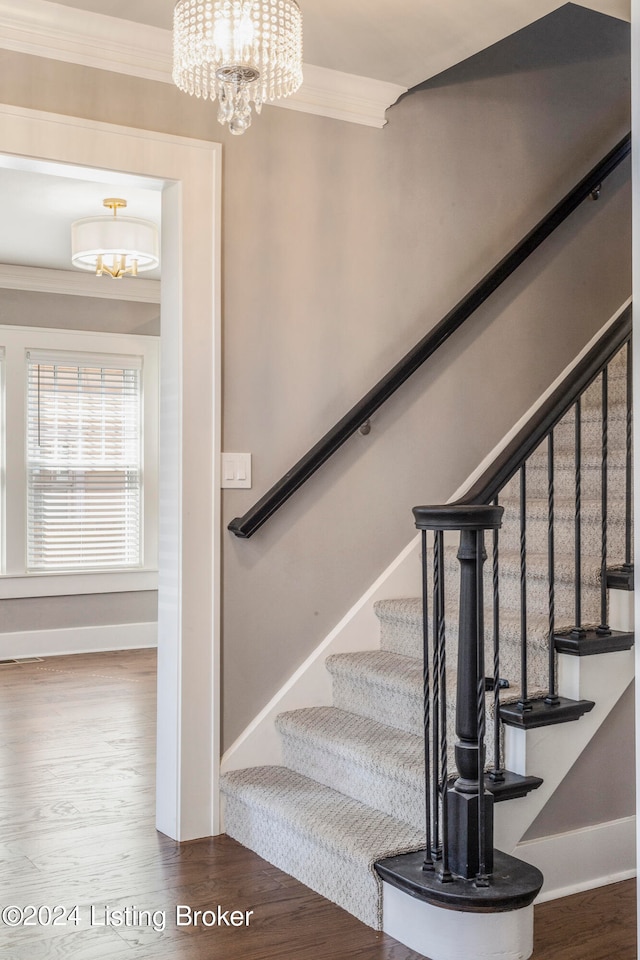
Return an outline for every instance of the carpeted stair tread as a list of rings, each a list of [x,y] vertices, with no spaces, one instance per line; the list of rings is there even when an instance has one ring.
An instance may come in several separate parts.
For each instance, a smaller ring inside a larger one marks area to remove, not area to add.
[[[397,819],[284,767],[268,766],[230,772],[222,777],[222,790],[226,797],[226,831],[233,838],[322,895],[343,907],[369,925],[377,928],[381,927],[381,885],[373,870],[373,863],[380,858],[418,849],[424,845],[424,833]]]
[[[282,740],[284,761],[287,767],[358,800],[421,829],[424,821],[424,738],[374,720],[334,707],[325,706],[300,709],[280,714],[275,723]]]

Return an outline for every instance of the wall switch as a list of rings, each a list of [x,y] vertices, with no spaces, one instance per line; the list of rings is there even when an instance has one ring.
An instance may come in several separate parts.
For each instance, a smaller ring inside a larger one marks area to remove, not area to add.
[[[223,489],[228,488],[251,488],[252,484],[251,479],[251,453],[222,453],[221,472],[221,486]]]

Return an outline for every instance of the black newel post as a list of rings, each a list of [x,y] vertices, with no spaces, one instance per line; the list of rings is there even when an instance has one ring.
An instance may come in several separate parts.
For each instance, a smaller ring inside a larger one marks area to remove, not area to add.
[[[459,775],[447,796],[450,832],[450,870],[456,875],[469,879],[492,871],[493,843],[493,797],[484,787],[484,745],[480,737],[481,720],[477,695],[478,681],[478,663],[482,658],[483,639],[479,634],[478,609],[481,598],[478,594],[478,573],[486,559],[482,534],[479,538],[475,530],[462,529],[460,539],[460,547],[457,555],[460,563],[460,612],[457,687],[455,760]],[[484,864],[481,865],[481,849],[484,853]],[[477,548],[478,541],[481,545],[479,552]],[[481,789],[483,798],[478,797]]]
[[[460,544],[457,556],[460,563],[460,606],[458,656],[455,757],[458,776],[445,795],[447,828],[448,866],[452,875],[474,881],[479,886],[486,885],[493,870],[493,797],[485,788],[484,778],[485,758],[485,710],[484,607],[482,569],[486,556],[483,532],[500,528],[503,508],[497,505],[464,505],[453,507],[421,507],[413,509],[417,527],[423,530],[460,531]]]

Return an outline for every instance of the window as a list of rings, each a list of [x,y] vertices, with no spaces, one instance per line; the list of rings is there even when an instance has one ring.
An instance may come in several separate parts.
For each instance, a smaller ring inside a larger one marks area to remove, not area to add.
[[[138,567],[141,563],[141,498],[142,486],[141,433],[141,358],[64,355],[29,350],[27,366],[27,571]]]
[[[151,337],[23,327],[0,326],[0,420],[2,424],[0,506],[0,598],[157,589],[158,512],[157,467],[158,439],[158,339]]]

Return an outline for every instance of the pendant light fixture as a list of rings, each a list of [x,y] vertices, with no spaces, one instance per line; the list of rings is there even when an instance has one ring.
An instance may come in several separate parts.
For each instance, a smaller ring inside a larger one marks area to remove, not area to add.
[[[159,264],[158,247],[158,231],[154,222],[129,217],[117,216],[119,210],[126,208],[126,200],[119,198],[106,198],[102,204],[112,211],[113,215],[81,219],[72,224],[72,264],[78,268],[93,271],[99,276],[106,274],[117,280],[125,275],[136,276],[142,272],[154,269]]]
[[[218,119],[221,124],[228,124],[230,132],[236,135],[242,134],[251,124],[251,103],[259,115],[263,103],[286,97],[298,90],[302,82],[302,16],[296,0],[179,0],[174,9],[174,54],[173,77],[175,84],[183,91],[196,96],[219,101]]]

